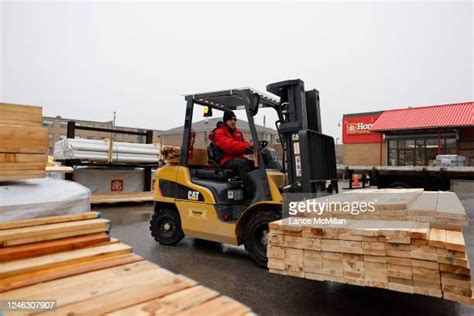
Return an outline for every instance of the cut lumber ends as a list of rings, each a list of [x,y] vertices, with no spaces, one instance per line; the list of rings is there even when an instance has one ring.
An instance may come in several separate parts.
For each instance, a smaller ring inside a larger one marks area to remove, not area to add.
[[[40,107],[0,103],[0,181],[6,181],[24,179],[45,177],[45,169],[47,162],[48,138],[48,129],[43,127],[42,122],[42,108]]]
[[[344,225],[324,225],[287,218],[269,224],[270,229],[267,252],[269,260],[268,265],[270,272],[291,276],[300,277],[321,281],[328,281],[381,288],[407,293],[424,295],[455,300],[462,303],[471,302],[472,297],[470,269],[465,249],[464,239],[461,231],[457,231],[435,228],[430,228],[430,224],[409,221],[353,220],[348,219]]]

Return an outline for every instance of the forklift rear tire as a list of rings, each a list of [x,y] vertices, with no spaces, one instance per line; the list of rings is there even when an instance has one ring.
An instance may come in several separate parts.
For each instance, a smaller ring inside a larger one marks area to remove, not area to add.
[[[157,242],[163,245],[174,245],[181,241],[184,237],[184,234],[182,230],[181,223],[179,215],[176,210],[168,209],[157,209],[153,215],[150,221],[150,226],[151,234]]]
[[[279,213],[268,211],[270,212],[259,212],[254,215],[250,220],[247,226],[245,237],[245,248],[249,254],[251,259],[255,262],[257,266],[266,268],[268,262],[267,251],[268,237],[269,229],[268,224],[273,221],[280,219]]]

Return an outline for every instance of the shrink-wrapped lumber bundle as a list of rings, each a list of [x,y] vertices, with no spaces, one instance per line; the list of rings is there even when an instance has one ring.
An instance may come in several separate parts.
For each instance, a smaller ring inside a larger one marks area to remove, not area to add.
[[[18,105],[14,104],[0,103],[0,181],[6,181],[45,177],[45,169],[47,161],[48,139],[48,130],[42,126],[42,108],[37,106]]]
[[[347,219],[331,224],[324,224],[309,216],[288,218],[271,223],[267,251],[269,272],[323,281],[330,281],[362,286],[368,286],[415,294],[427,295],[460,302],[466,304],[474,304],[469,263],[464,240],[460,225],[465,225],[465,211],[460,209],[457,201],[453,199],[451,194],[438,193],[425,195],[422,191],[412,195],[409,191],[390,197],[375,196],[379,191],[368,191],[367,197],[377,200],[375,210],[396,211],[414,209],[429,211],[434,210],[421,202],[420,198],[436,196],[435,212],[428,215],[441,220],[452,229],[432,228],[428,222],[408,220],[390,220],[390,213],[378,212],[378,219]],[[343,193],[331,199],[344,200]]]

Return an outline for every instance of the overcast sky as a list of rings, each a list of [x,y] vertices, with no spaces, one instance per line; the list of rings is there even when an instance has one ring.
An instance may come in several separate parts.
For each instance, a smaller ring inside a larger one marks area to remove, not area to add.
[[[5,2],[0,7],[1,24],[0,49],[0,99],[7,102],[43,105],[44,115],[104,121],[112,119],[113,111],[117,111],[117,124],[156,129],[169,129],[183,124],[185,103],[182,94],[247,86],[263,90],[268,83],[300,77],[308,89],[315,88],[320,91],[323,131],[335,137],[340,137],[339,121],[344,113],[362,112],[410,106],[439,104],[473,100],[473,10],[471,2],[371,3],[243,3],[83,3]],[[262,115],[255,122],[262,124]]]

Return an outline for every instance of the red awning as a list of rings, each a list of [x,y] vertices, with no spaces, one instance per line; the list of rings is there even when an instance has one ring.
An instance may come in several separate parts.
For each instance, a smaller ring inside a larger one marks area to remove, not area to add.
[[[468,102],[464,103],[419,107],[399,109],[384,111],[375,122],[371,130],[376,131],[403,130],[410,129],[423,129],[445,127],[451,127],[474,126],[474,102]]]

